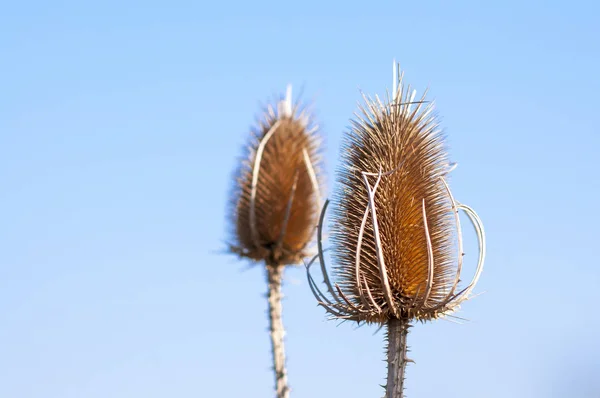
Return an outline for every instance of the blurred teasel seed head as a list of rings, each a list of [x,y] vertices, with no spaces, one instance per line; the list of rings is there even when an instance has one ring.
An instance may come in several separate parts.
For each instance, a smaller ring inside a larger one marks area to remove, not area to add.
[[[254,261],[264,261],[266,265],[268,312],[276,396],[280,398],[289,398],[290,390],[288,386],[284,342],[284,328],[282,320],[282,282],[285,265],[298,263],[308,254],[307,249],[316,229],[320,205],[321,160],[319,152],[320,140],[317,134],[318,127],[306,108],[301,108],[299,102],[292,103],[291,86],[288,86],[285,98],[279,100],[275,106],[268,105],[253,132],[244,157],[236,173],[230,211],[233,242],[230,246],[231,252]]]
[[[285,96],[275,105],[267,105],[262,116],[252,131],[251,139],[246,149],[246,155],[236,173],[230,211],[233,241],[230,247],[231,251],[252,260],[264,260],[269,264],[298,264],[307,254],[307,248],[314,234],[320,208],[321,170],[320,139],[317,126],[307,108],[296,102],[292,102],[290,85]]]
[[[328,293],[323,293],[316,285],[307,266],[310,286],[321,305],[335,318],[361,322],[385,324],[391,319],[426,321],[453,312],[469,296],[481,273],[485,255],[485,239],[483,226],[475,211],[454,198],[448,185],[447,176],[454,166],[449,162],[444,141],[432,103],[426,100],[426,93],[415,101],[415,92],[403,83],[403,73],[397,72],[395,63],[393,92],[383,101],[362,95],[365,103],[352,121],[351,129],[343,136],[342,166],[338,171],[331,232],[333,258],[336,263],[332,282],[325,268],[321,242],[319,238],[319,258]],[[465,288],[459,288],[464,255],[459,210],[463,211],[474,225],[479,241],[479,255],[477,269],[471,282]],[[319,236],[322,231],[326,202],[319,222]]]

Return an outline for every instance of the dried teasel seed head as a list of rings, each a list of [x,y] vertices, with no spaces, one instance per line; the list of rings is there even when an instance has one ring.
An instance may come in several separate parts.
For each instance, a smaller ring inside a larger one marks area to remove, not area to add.
[[[247,148],[245,157],[236,173],[230,208],[233,242],[230,246],[231,251],[252,260],[266,260],[268,264],[278,265],[298,263],[307,255],[306,250],[314,234],[320,206],[321,159],[319,151],[320,143],[317,126],[306,108],[301,108],[299,102],[292,103],[290,85],[285,98],[277,102],[276,107],[268,104],[261,119],[252,131],[252,136]]]
[[[393,318],[427,320],[451,312],[468,297],[481,272],[485,250],[485,242],[482,224],[472,209],[455,201],[445,180],[450,167],[442,135],[431,103],[425,101],[425,95],[415,102],[415,93],[403,85],[403,73],[394,74],[394,91],[384,104],[377,96],[373,99],[364,96],[365,104],[352,123],[352,129],[343,137],[342,166],[338,171],[331,235],[333,246],[333,258],[337,264],[334,270],[335,284],[329,281],[321,254],[320,258],[329,293],[329,298],[317,288],[309,272],[309,282],[321,305],[337,318],[367,322],[384,323]],[[476,228],[480,245],[479,262],[474,280],[463,290],[457,289],[462,267],[462,237],[458,210],[463,210]]]

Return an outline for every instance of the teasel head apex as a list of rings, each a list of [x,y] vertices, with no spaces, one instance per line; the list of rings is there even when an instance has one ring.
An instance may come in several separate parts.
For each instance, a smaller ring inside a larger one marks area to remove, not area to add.
[[[449,162],[443,137],[431,102],[426,101],[426,92],[419,100],[415,100],[415,92],[403,83],[403,75],[394,65],[394,84],[391,98],[388,92],[386,101],[363,96],[366,105],[360,105],[360,113],[355,115],[350,131],[343,137],[342,167],[338,169],[331,230],[332,258],[337,263],[330,279],[325,266],[321,238],[326,202],[321,214],[319,226],[319,258],[328,293],[324,293],[318,288],[307,267],[309,283],[320,304],[335,318],[361,322],[385,324],[389,319],[429,320],[455,311],[461,303],[469,297],[481,273],[485,254],[485,239],[483,226],[475,211],[454,198],[446,180],[452,166]],[[459,287],[464,256],[459,210],[463,211],[474,225],[479,242],[479,255],[477,269],[471,282],[465,287]]]
[[[243,257],[253,260],[265,260],[267,264],[280,265],[299,263],[307,254],[307,249],[314,235],[321,203],[320,194],[322,177],[320,148],[321,140],[318,134],[318,127],[308,109],[297,102],[292,101],[290,85],[285,96],[274,105],[267,105],[261,118],[251,132],[252,136],[246,150],[245,156],[236,172],[229,213],[232,228],[230,250]]]

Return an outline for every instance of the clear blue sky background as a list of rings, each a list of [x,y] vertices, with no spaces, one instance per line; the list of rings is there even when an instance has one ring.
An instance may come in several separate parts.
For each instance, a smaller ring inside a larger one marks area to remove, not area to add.
[[[380,95],[391,86],[391,59],[396,58],[419,93],[429,86],[448,137],[452,159],[460,163],[451,180],[456,198],[477,208],[487,227],[489,250],[485,270],[476,291],[486,293],[465,304],[459,315],[470,320],[461,326],[444,320],[414,327],[409,338],[415,363],[409,366],[407,386],[410,397],[600,397],[600,350],[598,234],[598,175],[600,63],[600,8],[593,1],[421,2],[242,2],[152,1],[39,1],[3,2],[0,13],[0,398],[265,397],[273,396],[263,271],[218,253],[226,239],[225,205],[236,160],[261,102],[284,90],[287,83],[305,87],[303,98],[314,103],[327,143],[327,169],[332,182],[340,139],[360,99],[359,90]],[[381,331],[328,321],[309,291],[302,268],[286,272],[284,305],[290,379],[294,397],[381,397],[385,374]],[[472,242],[467,255],[472,270],[475,253]]]

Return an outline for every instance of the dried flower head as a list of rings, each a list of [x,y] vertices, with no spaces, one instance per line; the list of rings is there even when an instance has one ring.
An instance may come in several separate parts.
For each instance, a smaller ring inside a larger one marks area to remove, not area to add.
[[[388,93],[386,103],[363,96],[366,104],[352,122],[351,131],[345,135],[342,156],[343,167],[338,172],[332,230],[333,256],[338,265],[333,269],[336,282],[332,285],[325,269],[320,236],[326,204],[323,209],[319,226],[319,256],[329,295],[323,294],[317,287],[309,272],[309,283],[321,305],[336,318],[385,324],[389,319],[428,320],[453,311],[463,301],[468,298],[481,272],[485,253],[484,231],[480,220],[471,208],[455,201],[445,179],[451,169],[443,140],[433,108],[433,104],[425,101],[425,95],[415,103],[415,92],[403,85],[403,74],[394,72],[394,87],[391,99]],[[463,210],[475,226],[480,246],[479,264],[473,280],[462,290],[458,289],[463,259],[462,236],[458,210]]]
[[[320,206],[320,168],[319,141],[316,134],[317,128],[306,109],[300,109],[299,103],[292,103],[290,86],[285,97],[277,103],[276,109],[270,105],[265,110],[263,118],[252,132],[252,138],[245,158],[237,172],[229,210],[234,244],[230,244],[231,251],[254,261],[265,261],[268,287],[267,293],[271,343],[276,396],[280,398],[288,398],[290,390],[288,385],[284,344],[284,329],[282,320],[281,289],[285,265],[299,262],[307,255],[306,250],[314,233]]]
[[[246,158],[237,172],[231,204],[231,223],[234,227],[231,250],[235,253],[253,260],[265,260],[270,264],[287,264],[298,263],[307,254],[305,251],[313,236],[320,206],[320,163],[318,129],[308,111],[301,108],[298,102],[292,104],[291,87],[288,87],[286,97],[278,102],[275,110],[272,105],[268,105],[257,127],[253,129],[251,141],[248,146]]]

